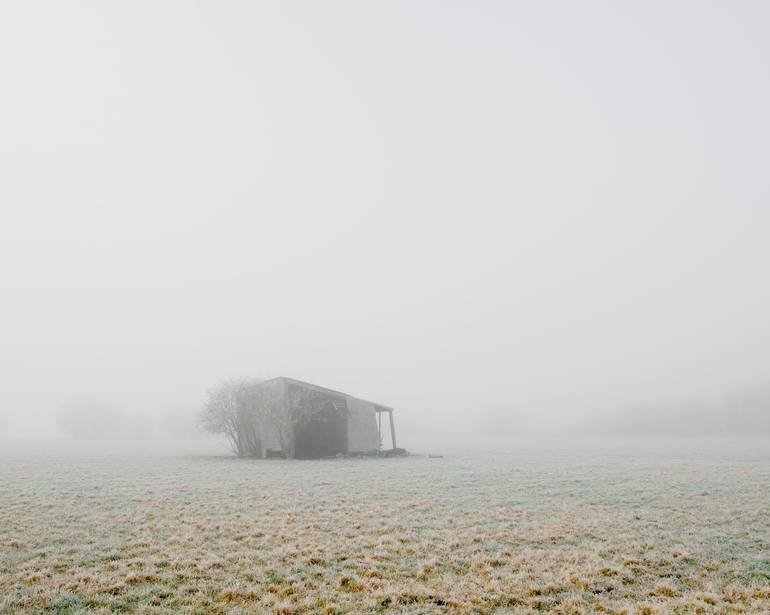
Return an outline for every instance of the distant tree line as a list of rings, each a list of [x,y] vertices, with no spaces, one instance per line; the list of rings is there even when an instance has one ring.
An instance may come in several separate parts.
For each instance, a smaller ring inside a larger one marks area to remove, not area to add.
[[[107,439],[138,438],[147,437],[147,422],[144,417],[127,411],[117,403],[107,400],[89,397],[79,396],[70,399],[60,407],[56,418],[59,429],[65,434],[76,439]]]
[[[73,396],[58,408],[55,419],[59,432],[71,438],[85,440],[112,439],[142,439],[152,437],[159,437],[179,439],[200,436],[195,423],[196,407],[183,404],[172,405],[153,414],[128,410],[114,401],[90,396]]]
[[[672,404],[640,404],[624,407],[615,413],[592,421],[590,428],[603,433],[653,435],[770,435],[770,383],[763,386],[736,391],[718,400],[691,399]]]

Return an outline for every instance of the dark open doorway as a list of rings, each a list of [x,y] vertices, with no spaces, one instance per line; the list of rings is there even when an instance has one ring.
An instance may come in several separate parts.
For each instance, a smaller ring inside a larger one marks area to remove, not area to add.
[[[336,398],[330,395],[316,394],[303,400],[302,411],[299,415],[294,431],[295,445],[295,457],[302,459],[326,457],[347,453],[347,422],[346,403],[344,398]]]

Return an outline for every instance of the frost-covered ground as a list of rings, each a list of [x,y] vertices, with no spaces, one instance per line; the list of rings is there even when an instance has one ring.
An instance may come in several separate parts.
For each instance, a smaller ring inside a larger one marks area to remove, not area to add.
[[[439,459],[425,457],[325,461],[241,460],[188,445],[187,452],[146,445],[54,445],[0,442],[0,613],[152,612],[243,613],[507,612],[618,613],[770,613],[770,441],[750,440],[626,440],[513,443],[514,453],[453,453]]]

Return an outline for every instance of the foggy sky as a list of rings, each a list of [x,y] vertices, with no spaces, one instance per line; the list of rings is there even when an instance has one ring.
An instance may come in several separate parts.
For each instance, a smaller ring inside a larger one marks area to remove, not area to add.
[[[483,417],[510,414],[553,425],[628,404],[712,395],[768,381],[770,361],[770,78],[770,4],[763,2],[105,2],[7,2],[0,5],[0,423],[18,428],[46,423],[69,397],[92,394],[141,413],[200,401],[206,388],[225,377],[286,375],[394,406],[402,434],[435,420],[461,427]]]

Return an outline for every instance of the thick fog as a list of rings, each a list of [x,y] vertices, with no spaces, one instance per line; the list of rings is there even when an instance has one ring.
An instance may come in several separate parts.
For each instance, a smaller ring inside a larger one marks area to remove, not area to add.
[[[770,366],[770,101],[770,3],[442,2],[19,2],[0,6],[0,281],[0,434],[104,436],[71,429],[83,408],[105,408],[122,417],[126,436],[156,432],[185,434],[207,388],[226,377],[289,375],[394,407],[401,441],[407,446],[432,433],[457,441],[541,430],[673,432],[749,432],[768,427]]]

